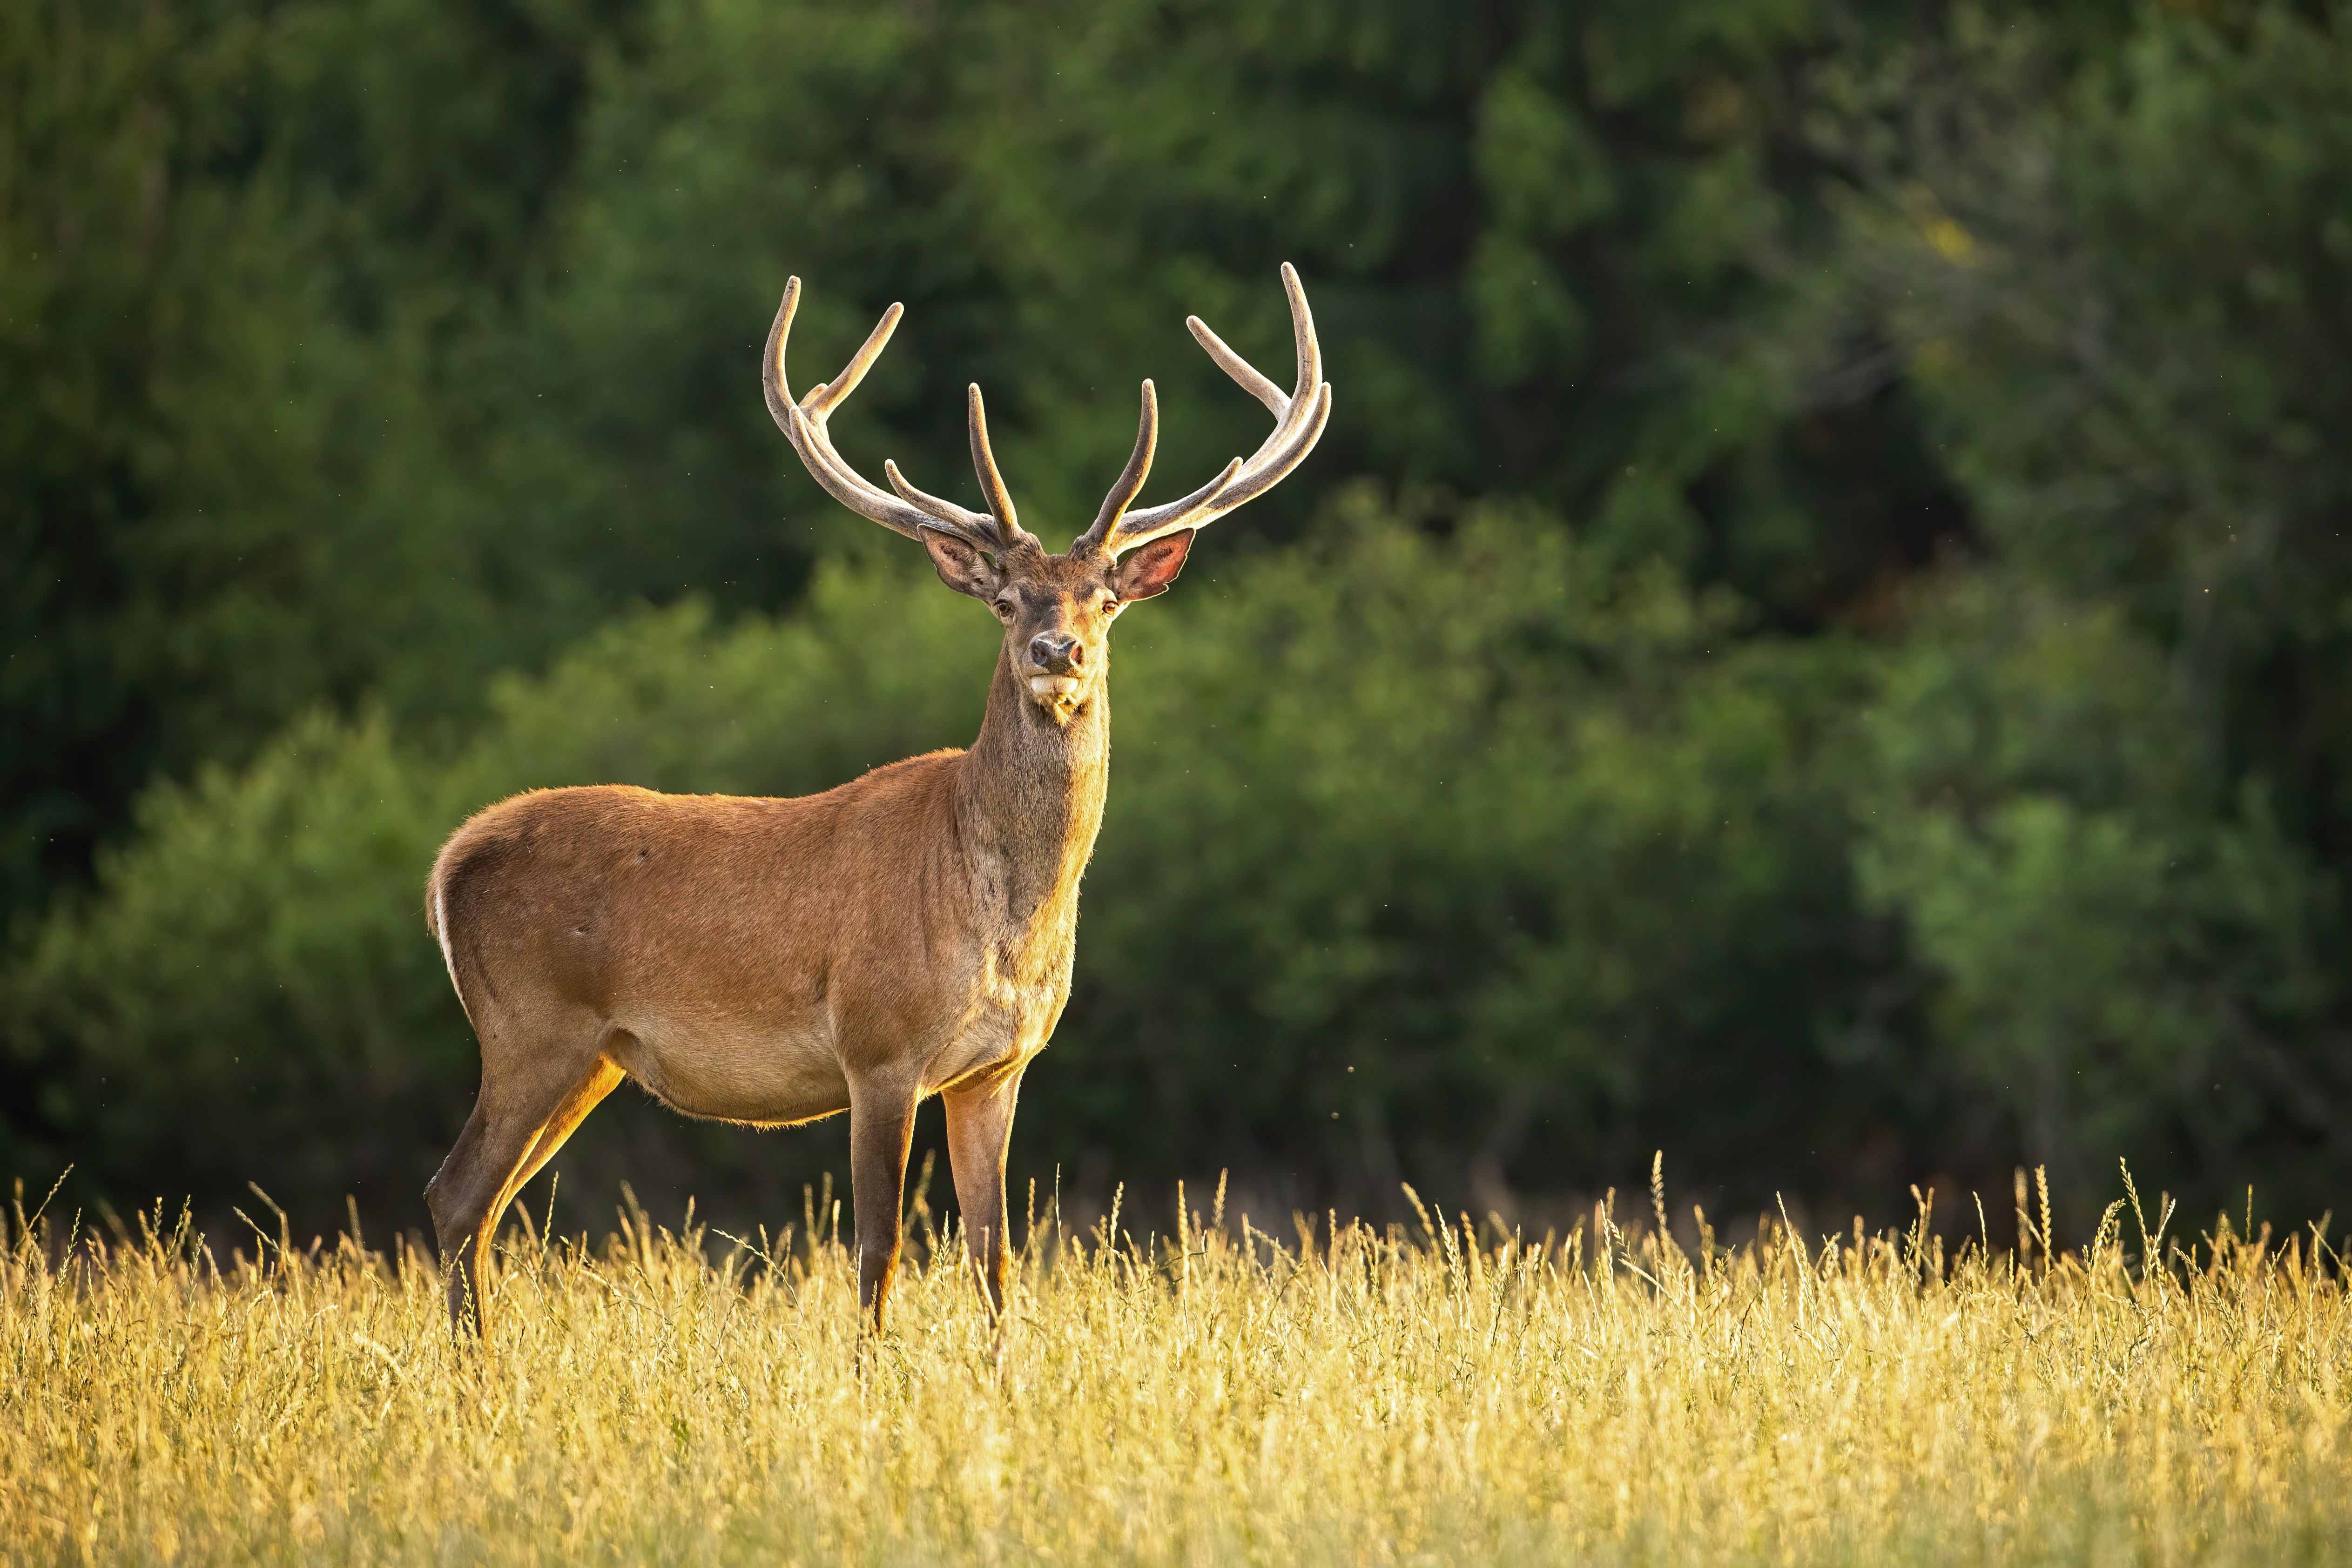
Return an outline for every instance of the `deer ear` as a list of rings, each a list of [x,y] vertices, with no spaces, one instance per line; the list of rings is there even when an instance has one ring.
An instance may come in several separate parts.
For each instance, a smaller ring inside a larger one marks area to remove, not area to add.
[[[1181,573],[1196,532],[1188,528],[1150,542],[1124,557],[1113,570],[1111,581],[1112,590],[1121,601],[1131,601],[1154,597],[1165,591]]]
[[[992,600],[1003,584],[1003,573],[979,549],[963,539],[927,527],[919,534],[940,580],[951,589],[987,602]]]

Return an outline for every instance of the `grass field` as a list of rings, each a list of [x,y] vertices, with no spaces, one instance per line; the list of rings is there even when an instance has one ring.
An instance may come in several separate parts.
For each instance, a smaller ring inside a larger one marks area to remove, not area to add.
[[[67,1246],[16,1218],[0,1304],[0,1548],[12,1561],[1399,1563],[1515,1562],[2285,1563],[2352,1556],[2351,1337],[2338,1262],[2317,1236],[2248,1241],[2227,1221],[2184,1246],[2125,1202],[2081,1250],[1945,1254],[1924,1232],[1809,1245],[1777,1226],[1739,1249],[1629,1239],[1606,1214],[1545,1245],[1441,1223],[1390,1231],[1298,1221],[1280,1244],[1212,1207],[1153,1240],[1134,1218],[1072,1238],[1040,1226],[1002,1349],[952,1247],[903,1278],[890,1337],[859,1353],[853,1274],[832,1226],[746,1245],[630,1219],[601,1248],[513,1233],[486,1349],[453,1347],[430,1260],[339,1244],[243,1256],[171,1234]]]

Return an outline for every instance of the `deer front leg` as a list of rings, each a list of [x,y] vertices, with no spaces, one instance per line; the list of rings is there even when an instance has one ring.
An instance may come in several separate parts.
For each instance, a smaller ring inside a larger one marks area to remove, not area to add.
[[[898,1085],[868,1082],[852,1084],[850,1117],[852,1204],[857,1249],[860,1301],[869,1327],[878,1334],[883,1326],[888,1300],[901,1255],[903,1186],[916,1110],[916,1095]]]
[[[1005,1166],[1021,1072],[1018,1069],[942,1092],[951,1166],[966,1240],[993,1313],[1002,1314],[1009,1275],[1009,1253],[1006,1231]]]

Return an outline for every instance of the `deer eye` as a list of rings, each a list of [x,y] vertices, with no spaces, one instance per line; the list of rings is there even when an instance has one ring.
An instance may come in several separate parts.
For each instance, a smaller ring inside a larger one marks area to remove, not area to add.
[[[1009,619],[1014,614],[1015,606],[1013,601],[1008,597],[996,600],[993,604],[993,608],[1000,616]]]

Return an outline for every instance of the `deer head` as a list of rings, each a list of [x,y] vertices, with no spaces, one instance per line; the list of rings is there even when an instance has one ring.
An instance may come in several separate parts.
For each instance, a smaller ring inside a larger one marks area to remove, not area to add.
[[[1063,555],[1051,555],[1021,524],[990,447],[982,394],[977,383],[968,389],[968,426],[972,461],[988,511],[980,514],[918,489],[886,460],[887,492],[859,475],[835,451],[827,421],[869,371],[904,314],[895,302],[838,376],[793,400],[783,360],[802,284],[789,280],[762,363],[768,408],[817,482],[850,509],[924,544],[943,583],[990,606],[1006,628],[1005,657],[1037,711],[1062,726],[1088,705],[1104,676],[1110,624],[1126,606],[1165,591],[1180,574],[1197,529],[1276,485],[1311,452],[1329,417],[1332,391],[1324,378],[1309,307],[1296,271],[1286,262],[1281,270],[1297,341],[1297,383],[1288,394],[1249,365],[1195,316],[1186,325],[1215,362],[1273,413],[1276,426],[1251,459],[1234,458],[1212,481],[1185,497],[1140,511],[1129,509],[1145,485],[1156,447],[1159,417],[1153,382],[1142,382],[1139,434],[1132,455],[1090,528]]]

